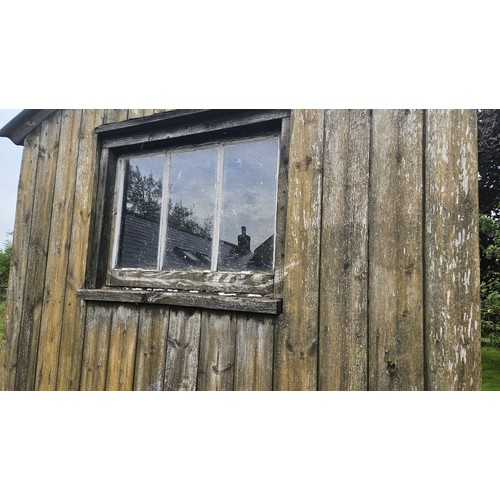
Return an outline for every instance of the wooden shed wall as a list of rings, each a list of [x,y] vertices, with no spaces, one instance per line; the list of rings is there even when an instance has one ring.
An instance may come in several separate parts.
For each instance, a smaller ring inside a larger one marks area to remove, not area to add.
[[[0,388],[7,390],[273,390],[467,390],[480,388],[480,341],[476,115],[472,110],[298,110],[292,111],[287,192],[285,253],[276,272],[283,289],[283,314],[276,316],[178,307],[90,301],[83,303],[75,294],[84,285],[99,166],[95,126],[141,116],[162,110],[59,110],[26,138],[21,172],[4,339],[0,354]]]

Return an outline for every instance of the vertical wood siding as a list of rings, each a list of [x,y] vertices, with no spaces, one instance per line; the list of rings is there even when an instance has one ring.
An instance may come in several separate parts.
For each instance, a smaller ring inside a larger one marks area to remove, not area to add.
[[[47,259],[49,242],[49,231],[47,231],[47,222],[51,217],[53,203],[62,114],[59,111],[52,121],[45,121],[42,125],[37,170],[37,176],[33,199],[33,214],[26,275],[31,278],[30,285],[25,291],[21,322],[16,389],[32,388],[35,378],[36,362],[40,333]]]
[[[319,390],[365,390],[368,386],[368,351],[368,193],[371,114],[366,110],[333,110],[326,112],[325,125],[325,145],[321,250],[320,301]]]
[[[101,124],[142,117],[166,110],[62,110],[53,114],[26,138],[22,164],[4,338],[0,350],[0,390],[376,390],[457,390],[480,389],[480,339],[476,116],[472,110],[294,110],[290,118],[290,143],[288,169],[281,177],[278,225],[285,251],[276,257],[276,291],[283,299],[283,314],[275,316],[152,305],[121,304],[78,300],[75,293],[100,272],[89,264],[98,242],[89,242],[93,224],[99,224],[97,199],[102,180],[94,128]]]
[[[439,110],[427,112],[425,191],[426,222],[425,233],[426,352],[428,388],[434,390],[480,389],[480,325],[478,217],[477,159],[476,118],[474,113],[461,110]]]
[[[32,220],[35,185],[41,135],[40,127],[26,138],[23,155],[18,190],[18,196],[16,210],[15,226],[13,238],[13,251],[9,279],[9,287],[7,296],[6,313],[2,343],[0,347],[0,389],[5,390],[14,390],[16,386],[19,346],[22,329],[22,320],[24,301],[24,292],[30,285],[26,272]]]
[[[303,110],[294,113],[292,123],[288,183],[288,202],[286,224],[283,287],[284,308],[278,322],[274,376],[274,387],[278,390],[313,390],[317,388],[318,342],[319,272],[320,252],[322,179],[324,136],[324,110]]]

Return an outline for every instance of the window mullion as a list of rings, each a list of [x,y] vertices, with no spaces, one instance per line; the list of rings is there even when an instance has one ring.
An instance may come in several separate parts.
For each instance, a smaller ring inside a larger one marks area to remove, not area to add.
[[[117,179],[115,184],[116,188],[115,197],[115,211],[116,215],[115,219],[114,238],[112,257],[112,268],[116,268],[118,265],[118,258],[121,235],[123,228],[122,220],[123,216],[123,210],[125,191],[125,176],[126,178],[125,165],[126,161],[121,157],[118,162],[117,171]]]
[[[165,159],[162,194],[162,201],[160,223],[160,230],[158,246],[158,253],[157,270],[162,271],[167,242],[168,207],[169,203],[169,181],[170,175],[171,153],[167,152],[165,155]]]
[[[214,226],[212,246],[211,271],[216,271],[218,263],[219,244],[222,207],[222,194],[223,174],[224,152],[224,147],[220,144],[218,146],[216,187],[216,198],[214,220]]]

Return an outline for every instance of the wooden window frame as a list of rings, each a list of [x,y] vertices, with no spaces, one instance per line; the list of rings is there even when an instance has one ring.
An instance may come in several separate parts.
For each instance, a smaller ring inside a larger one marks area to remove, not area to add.
[[[199,303],[207,304],[207,297],[203,294],[216,294],[231,303],[230,297],[245,298],[247,303],[261,299],[279,299],[282,293],[282,287],[285,229],[288,158],[290,126],[290,110],[179,110],[102,126],[95,129],[99,139],[99,163],[93,227],[87,268],[86,291],[81,291],[80,298],[99,297],[95,290],[107,290],[106,301],[116,292],[141,292],[141,302],[148,302],[147,294],[154,291],[157,302],[160,293],[165,301],[176,291],[186,296],[186,303],[193,304],[192,296],[200,296]],[[278,166],[274,270],[270,272],[232,271],[183,271],[135,269],[120,269],[113,266],[116,261],[117,224],[119,213],[117,202],[120,186],[117,182],[118,159],[129,154],[155,152],[192,146],[199,146],[222,141],[226,142],[250,139],[273,135],[279,137],[279,162]],[[277,314],[280,310],[279,306],[272,306],[272,310]],[[262,303],[255,308],[262,309]]]

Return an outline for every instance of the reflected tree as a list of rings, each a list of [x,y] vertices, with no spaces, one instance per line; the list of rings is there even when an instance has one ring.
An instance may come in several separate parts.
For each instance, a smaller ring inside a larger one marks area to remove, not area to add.
[[[150,221],[159,222],[161,214],[163,184],[161,179],[155,179],[152,174],[142,174],[138,166],[133,167],[128,160],[126,165],[127,173],[126,212]],[[170,227],[186,231],[204,238],[211,238],[213,229],[213,217],[207,215],[201,224],[198,221],[194,210],[183,205],[182,200],[177,201],[173,204],[171,200],[168,201],[168,223]]]
[[[151,173],[148,175],[142,175],[138,167],[133,168],[127,160],[127,183],[126,212],[134,214],[147,220],[154,221],[159,221],[161,212],[162,186],[162,179],[155,179]]]
[[[213,219],[210,215],[204,219],[203,224],[197,223],[194,209],[186,207],[182,204],[182,200],[176,201],[174,205],[169,199],[168,222],[169,227],[170,227],[186,231],[192,234],[200,236],[206,239],[210,239],[212,237]]]

